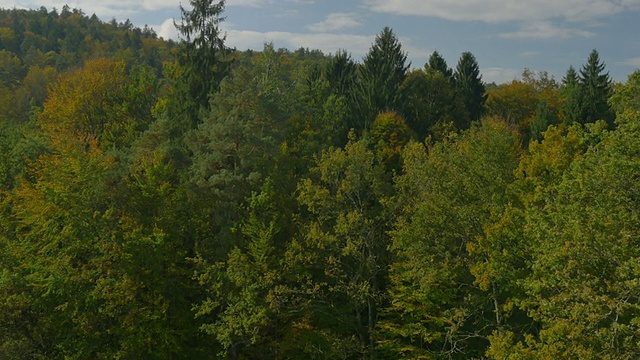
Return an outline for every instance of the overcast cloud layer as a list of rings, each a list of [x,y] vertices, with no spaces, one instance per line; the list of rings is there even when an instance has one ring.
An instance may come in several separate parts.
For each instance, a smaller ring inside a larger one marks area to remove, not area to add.
[[[405,15],[440,17],[444,19],[458,21],[482,21],[490,23],[512,21],[535,21],[559,18],[576,22],[590,21],[595,19],[604,18],[626,11],[637,11],[640,6],[640,2],[631,0],[512,0],[365,0],[364,4],[369,7],[372,11]]]
[[[640,31],[640,0],[351,0],[227,0],[226,21],[223,26],[227,34],[228,45],[240,49],[262,49],[264,42],[274,42],[275,47],[285,47],[293,50],[302,47],[333,53],[340,49],[347,49],[357,61],[366,53],[377,33],[385,26],[392,27],[401,40],[415,68],[422,66],[431,52],[437,50],[444,55],[450,66],[454,67],[461,52],[470,51],[476,55],[486,81],[504,82],[518,77],[524,68],[547,71],[559,78],[570,65],[580,67],[593,47],[598,49],[613,77],[620,81],[640,65],[640,41],[636,36]],[[118,21],[129,19],[139,27],[149,23],[162,37],[178,39],[172,20],[179,17],[179,0],[77,0],[68,2],[55,0],[0,0],[1,7],[34,8],[42,7],[61,9],[66,3],[72,8],[79,8],[88,14],[94,13],[107,22],[115,17]]]

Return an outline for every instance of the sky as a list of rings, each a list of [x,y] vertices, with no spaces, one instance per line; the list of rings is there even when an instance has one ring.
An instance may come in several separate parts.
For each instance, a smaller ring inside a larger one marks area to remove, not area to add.
[[[625,81],[628,75],[640,67],[640,0],[227,0],[222,28],[227,34],[227,45],[241,50],[248,49],[261,50],[266,42],[273,42],[275,47],[295,50],[301,47],[321,50],[327,54],[346,49],[356,61],[361,61],[377,35],[386,26],[391,27],[400,40],[413,68],[423,67],[432,51],[437,51],[444,57],[450,67],[455,68],[462,52],[469,51],[475,55],[485,82],[503,83],[519,78],[525,68],[535,71],[546,71],[559,81],[570,66],[581,68],[592,50],[596,49],[614,81]],[[101,20],[109,21],[114,18],[120,22],[129,19],[136,26],[150,25],[161,37],[178,39],[172,20],[180,20],[179,0],[37,0],[0,0],[0,7],[61,9],[64,4],[81,9],[88,15],[95,13]],[[188,8],[189,0],[183,0],[182,5]]]

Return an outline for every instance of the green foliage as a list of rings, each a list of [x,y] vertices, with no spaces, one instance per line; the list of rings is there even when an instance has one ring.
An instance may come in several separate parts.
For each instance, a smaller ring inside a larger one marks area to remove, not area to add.
[[[547,102],[543,100],[539,102],[535,115],[531,124],[531,138],[538,141],[542,139],[542,133],[551,125],[557,124],[557,118],[556,120],[551,112],[550,113],[549,107]]]
[[[0,83],[10,88],[14,88],[18,85],[20,80],[24,75],[24,69],[21,60],[13,53],[9,51],[5,50],[0,50]]]
[[[88,63],[86,68],[64,75],[56,85],[56,93],[46,101],[39,123],[49,150],[29,165],[30,181],[22,180],[8,196],[10,203],[10,222],[3,225],[3,242],[13,257],[12,273],[21,274],[25,281],[17,282],[6,277],[11,285],[5,299],[23,298],[26,303],[17,308],[15,303],[6,309],[13,318],[2,331],[17,334],[10,337],[16,344],[3,342],[3,346],[29,346],[24,353],[55,358],[159,358],[195,355],[198,349],[189,349],[187,334],[191,326],[182,319],[190,315],[189,304],[181,307],[178,295],[189,279],[176,266],[184,266],[185,253],[155,224],[163,219],[145,218],[144,214],[153,214],[154,204],[147,201],[144,208],[138,208],[141,198],[168,196],[159,182],[152,182],[144,189],[127,182],[126,172],[116,149],[130,145],[130,138],[118,134],[118,142],[111,143],[111,132],[133,116],[143,126],[151,103],[148,85],[155,77],[140,70],[126,79],[121,64],[104,60]],[[15,310],[32,314],[23,319]],[[143,176],[137,176],[135,182],[142,181]],[[138,190],[146,194],[139,197]]]
[[[378,311],[385,298],[386,272],[389,261],[387,232],[390,220],[382,205],[390,189],[385,185],[383,168],[378,165],[375,156],[364,140],[351,140],[345,148],[324,152],[316,167],[312,171],[313,178],[303,179],[298,186],[298,201],[307,208],[309,217],[299,238],[294,243],[289,256],[301,262],[300,266],[304,272],[300,274],[308,279],[301,290],[312,294],[311,305],[314,310],[311,321],[312,331],[318,336],[328,336],[331,343],[352,347],[354,352],[373,357],[375,352],[374,339],[377,329]]]
[[[370,141],[374,148],[379,159],[386,167],[388,174],[401,169],[401,153],[403,148],[414,136],[402,117],[394,113],[381,113],[376,118],[372,125],[371,129],[369,133]]]
[[[408,124],[420,140],[424,140],[429,135],[438,135],[436,130],[438,126],[450,123],[458,124],[468,117],[460,100],[455,94],[454,88],[450,81],[441,72],[432,70],[429,67],[426,71],[416,70],[409,72],[402,86],[401,90],[405,95],[404,115]]]
[[[332,94],[325,104],[325,110],[324,121],[328,126],[328,135],[336,138],[335,145],[344,146],[347,142],[347,135],[350,129],[359,129],[362,125],[357,123],[358,116],[356,112],[358,108],[358,98],[355,96],[357,87],[357,67],[355,63],[347,53],[343,51],[337,53],[326,66],[324,70],[324,75],[328,83],[329,88]]]
[[[344,50],[330,57],[304,47],[293,52],[266,44],[263,51],[230,52],[219,29],[225,1],[192,1],[193,10],[182,9],[182,46],[158,39],[150,28],[134,28],[130,21],[105,23],[74,8],[0,11],[0,358],[15,359],[242,359],[265,358],[308,359],[418,358],[435,359],[633,359],[639,357],[638,207],[640,136],[640,73],[634,72],[624,84],[612,84],[594,50],[579,74],[571,67],[560,87],[548,73],[525,70],[520,80],[485,89],[473,54],[463,53],[454,75],[438,52],[433,52],[424,70],[407,71],[406,55],[391,28],[383,29],[360,66]]]
[[[385,111],[401,111],[403,103],[403,95],[400,88],[406,77],[410,64],[406,64],[407,56],[403,51],[399,40],[390,28],[385,27],[376,38],[374,43],[363,60],[363,64],[359,69],[359,81],[360,113],[361,121],[356,128],[358,130],[367,129],[378,113]]]
[[[182,48],[178,60],[182,73],[180,80],[178,103],[176,105],[181,107],[191,121],[191,126],[197,126],[200,108],[209,109],[209,95],[213,92],[217,91],[221,81],[227,75],[229,64],[227,57],[229,52],[224,43],[225,37],[219,29],[220,23],[224,20],[222,16],[225,6],[225,0],[215,2],[211,0],[189,0],[191,10],[187,10],[181,6],[181,22],[175,25],[182,39],[181,44]]]
[[[554,196],[544,196],[544,206],[528,208],[525,235],[532,240],[532,273],[524,282],[528,300],[523,301],[523,305],[540,325],[540,332],[519,346],[540,358],[571,358],[577,355],[583,358],[594,358],[606,354],[605,358],[618,359],[633,358],[638,353],[635,328],[638,311],[636,301],[629,301],[628,292],[634,292],[636,255],[628,240],[637,227],[637,217],[633,197],[634,168],[636,161],[637,117],[634,122],[621,125],[620,130],[612,133],[602,132],[600,142],[575,159],[566,170],[561,181],[548,187]],[[595,124],[602,129],[606,124]]]
[[[444,58],[435,50],[430,56],[428,62],[425,67],[430,69],[434,71],[440,72],[447,79],[453,81],[453,69],[449,68]]]
[[[563,80],[564,87],[564,92],[566,99],[563,109],[564,118],[566,123],[592,123],[598,120],[603,120],[608,123],[612,129],[614,125],[615,115],[609,106],[608,101],[612,94],[612,87],[611,80],[608,73],[604,73],[605,64],[600,62],[599,53],[594,49],[578,74],[571,66]]]
[[[37,10],[11,9],[0,9],[0,50],[9,51],[21,59],[27,70],[31,66],[53,66],[59,71],[67,70],[82,64],[86,60],[103,57],[114,58],[125,61],[129,64],[148,65],[160,72],[162,60],[170,58],[170,49],[174,45],[160,40],[152,29],[147,26],[141,29],[133,27],[129,21],[119,24],[114,21],[110,23],[101,22],[96,16],[87,17],[81,10],[68,8],[61,13],[41,7]]]
[[[281,260],[286,249],[285,243],[281,242],[287,221],[286,215],[280,212],[278,194],[272,179],[267,179],[259,193],[253,193],[249,201],[249,215],[239,225],[240,239],[228,254],[227,258],[212,265],[202,258],[196,259],[197,268],[196,277],[207,293],[207,299],[195,306],[196,317],[204,319],[201,330],[217,339],[223,347],[218,356],[255,358],[284,356],[288,358],[299,357],[300,348],[296,349],[296,341],[300,341],[294,334],[298,331],[295,324],[300,306],[305,303],[297,301],[290,286],[292,275],[288,271],[288,264]],[[297,343],[301,348],[305,343]]]
[[[622,123],[628,121],[632,121],[640,110],[640,71],[636,71],[630,75],[626,83],[615,88],[614,95],[609,100],[610,105],[617,115],[616,120],[617,123]]]
[[[604,120],[611,126],[613,126],[614,115],[611,111],[607,102],[611,94],[611,81],[608,73],[604,73],[605,64],[600,62],[599,53],[594,49],[590,54],[587,62],[580,71],[579,82],[584,98],[584,113],[582,119],[583,123],[590,123],[599,120]]]
[[[479,67],[475,58],[470,52],[464,52],[458,62],[454,75],[456,94],[460,96],[470,116],[470,122],[478,121],[484,112],[484,105],[487,99],[485,92],[485,87],[479,71]],[[460,128],[465,129],[469,127],[471,123],[465,124],[464,122]]]
[[[231,246],[233,236],[230,231],[233,226],[242,216],[243,201],[247,198],[265,176],[267,171],[272,165],[272,160],[278,149],[278,142],[276,130],[284,121],[277,109],[271,108],[271,101],[254,69],[246,67],[240,67],[221,84],[221,92],[213,96],[211,111],[198,128],[189,134],[186,141],[192,154],[189,182],[195,186],[202,213],[202,221],[207,223],[202,231],[217,239],[216,243],[209,239],[202,243],[203,254],[222,253]]]
[[[432,145],[429,149],[420,144],[413,144],[407,147],[404,154],[404,173],[396,181],[402,213],[392,233],[393,243],[392,248],[397,258],[391,269],[391,304],[385,315],[384,329],[388,335],[381,342],[399,357],[419,358],[424,357],[472,358],[481,356],[489,345],[485,337],[504,323],[503,305],[507,302],[507,291],[503,287],[506,276],[496,270],[503,260],[502,251],[519,246],[487,232],[493,218],[500,216],[509,202],[507,187],[513,180],[513,174],[518,162],[519,139],[503,122],[487,121],[456,138]]]
[[[562,83],[565,87],[568,86],[574,85],[578,83],[578,75],[573,66],[570,66],[562,80]]]
[[[328,82],[333,94],[340,96],[349,96],[353,90],[356,80],[356,72],[357,68],[356,65],[347,52],[343,51],[339,51],[326,66],[324,70],[324,74]]]

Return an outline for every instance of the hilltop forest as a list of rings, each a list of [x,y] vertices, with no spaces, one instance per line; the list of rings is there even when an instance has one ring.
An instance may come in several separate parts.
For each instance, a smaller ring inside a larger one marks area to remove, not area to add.
[[[138,28],[128,22],[104,22],[77,9],[0,9],[0,359],[640,359],[640,70],[623,83],[612,82],[596,50],[585,56],[585,63],[558,80],[544,72],[525,70],[521,78],[504,84],[485,84],[473,53],[464,51],[453,68],[435,51],[422,66],[411,64],[392,28],[382,28],[364,59],[353,59],[347,50],[329,55],[303,48],[291,51],[266,44],[262,51],[229,49],[220,28],[225,1],[192,0],[176,22],[181,41],[164,41],[150,27]]]

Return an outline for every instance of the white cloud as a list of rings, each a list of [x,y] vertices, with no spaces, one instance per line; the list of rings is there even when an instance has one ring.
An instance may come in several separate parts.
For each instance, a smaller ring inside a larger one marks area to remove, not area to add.
[[[535,57],[541,54],[537,51],[523,51],[525,52],[520,52],[518,55],[521,57]]]
[[[150,25],[155,30],[158,35],[166,40],[172,39],[173,40],[178,40],[178,32],[175,27],[173,19],[167,19],[160,25]]]
[[[242,6],[255,7],[259,7],[273,3],[273,1],[269,0],[230,0],[226,2],[227,7],[228,6]]]
[[[297,49],[301,47],[321,50],[325,53],[335,53],[339,50],[346,49],[350,52],[355,59],[359,59],[366,53],[373,42],[375,36],[340,34],[318,33],[297,33],[276,31],[268,32],[262,32],[242,30],[227,30],[227,46],[235,47],[241,50],[247,49],[262,50],[265,43],[273,42],[276,48],[284,47],[293,50]]]
[[[500,34],[499,37],[510,39],[533,39],[537,40],[542,39],[563,39],[575,37],[593,37],[595,34],[589,31],[572,28],[566,28],[557,26],[548,21],[542,21],[523,25],[519,31]]]
[[[301,18],[301,14],[299,10],[297,9],[290,9],[282,11],[275,15],[276,18],[287,18],[292,19]]]
[[[509,82],[520,77],[521,71],[513,69],[509,69],[494,67],[486,68],[480,69],[483,79],[484,83],[493,83],[500,84],[504,83]]]
[[[479,21],[491,23],[514,21],[537,21],[561,18],[570,21],[589,21],[606,17],[626,11],[633,11],[640,10],[640,1],[636,0],[363,0],[364,4],[372,11],[402,15],[413,15],[435,17],[451,20],[462,21]]]
[[[361,0],[371,11],[390,14],[435,17],[453,21],[478,21],[488,23],[503,23],[512,22],[522,25],[518,31],[501,34],[501,38],[538,40],[556,38],[590,37],[595,35],[593,32],[573,27],[567,27],[556,25],[564,22],[593,26],[597,25],[600,20],[624,12],[640,11],[640,0]]]
[[[304,5],[309,4],[313,4],[315,0],[227,0],[226,5],[229,6],[234,6],[257,7],[261,7],[274,4],[281,3],[285,3],[302,4]]]
[[[101,16],[110,16],[113,14],[130,13],[133,11],[147,10],[151,11],[167,9],[178,9],[180,4],[188,8],[189,4],[189,0],[140,0],[136,1],[126,0],[76,0],[72,1],[56,0],[11,0],[11,7],[26,8],[38,8],[45,5],[48,9],[57,8],[59,11],[65,4],[72,8],[78,8],[89,14],[95,13]],[[262,7],[279,3],[302,4],[312,4],[314,0],[227,0],[226,6]]]
[[[232,29],[227,31],[226,45],[239,50],[251,49],[256,50],[262,50],[265,43],[273,42],[276,48],[286,48],[290,50],[294,50],[302,47],[312,49],[318,49],[327,54],[331,53],[334,54],[339,50],[346,50],[351,54],[354,60],[359,61],[367,54],[377,35],[361,35],[345,34],[323,33],[299,33],[275,31],[269,32],[262,32]],[[413,43],[410,38],[400,38],[403,48],[408,54],[409,60],[414,60],[413,67],[421,67],[431,53],[429,50]]]
[[[90,15],[94,13],[102,19],[107,20],[114,17],[121,21],[135,14],[146,11],[153,11],[165,9],[178,9],[178,3],[173,0],[144,0],[140,1],[122,0],[77,0],[73,1],[45,0],[36,1],[30,0],[17,0],[15,6],[20,7],[35,9],[39,8],[43,6],[50,10],[56,8],[59,12],[66,4],[72,9],[76,8],[80,9],[86,14]]]
[[[429,57],[434,50],[414,44],[411,38],[400,37],[399,39],[402,45],[402,50],[407,53],[408,57],[407,61],[412,61],[411,68],[423,68]]]
[[[154,10],[165,9],[169,8],[178,10],[179,4],[179,3],[174,0],[142,0],[141,3],[144,9],[149,10]]]
[[[637,58],[632,58],[626,59],[620,62],[619,63],[623,65],[635,68],[640,68],[640,57],[635,57]]]
[[[314,32],[332,32],[339,31],[345,29],[354,28],[359,27],[363,25],[358,19],[359,15],[355,13],[331,13],[323,21],[307,26],[308,29]]]

